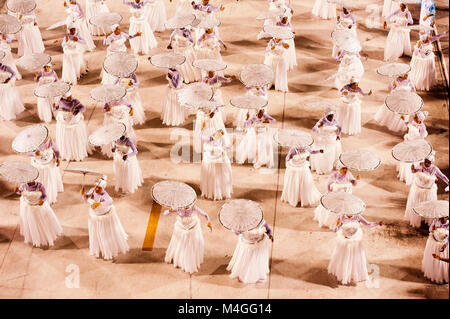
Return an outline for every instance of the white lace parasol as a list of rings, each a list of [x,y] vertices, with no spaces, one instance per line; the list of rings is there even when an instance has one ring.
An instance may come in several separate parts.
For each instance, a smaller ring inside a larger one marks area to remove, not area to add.
[[[352,39],[350,40],[344,41],[340,43],[339,44],[338,46],[340,51],[346,51],[350,53],[357,53],[361,51],[362,49],[362,48],[358,40]]]
[[[94,16],[89,19],[89,23],[97,27],[103,28],[109,30],[113,25],[118,24],[122,21],[122,17],[120,14],[113,12],[103,12]]]
[[[87,168],[73,168],[69,169],[64,169],[64,172],[67,172],[79,174],[88,175],[103,176],[103,174],[99,172],[92,170],[91,170]]]
[[[166,53],[162,53],[154,55],[150,58],[150,63],[156,67],[161,68],[173,68],[184,63],[186,61],[186,57],[184,55],[172,52],[164,52]]]
[[[413,208],[413,211],[417,214],[425,218],[439,218],[448,217],[449,215],[449,202],[446,200],[433,200],[429,201],[426,201],[419,204]]]
[[[114,101],[118,101],[125,97],[126,93],[127,93],[125,88],[121,86],[115,85],[101,85],[91,90],[90,94],[91,98],[98,102],[108,103]]]
[[[260,96],[248,95],[243,95],[241,96],[237,96],[233,97],[230,101],[230,104],[235,107],[243,109],[253,109],[258,110],[268,105],[268,100]]]
[[[334,213],[338,214],[351,215],[357,215],[361,213],[365,210],[365,203],[359,198],[349,193],[345,192],[329,192],[321,197],[320,201],[323,207],[329,210]]]
[[[370,171],[376,169],[381,163],[381,162],[377,155],[367,150],[352,150],[341,153],[339,159],[342,164],[350,169],[361,171]]]
[[[12,143],[12,148],[15,152],[20,153],[25,153],[32,152],[36,150],[44,143],[48,136],[48,130],[46,126],[41,124],[36,124],[27,127],[17,134]]]
[[[268,25],[264,26],[263,31],[267,33],[271,36],[277,39],[286,40],[294,38],[294,35],[292,31],[287,27],[271,25]]]
[[[331,34],[331,38],[334,44],[338,46],[343,43],[347,41],[351,41],[351,40],[359,42],[357,38],[350,32],[346,30],[340,29],[334,29]]]
[[[277,129],[274,135],[274,140],[279,144],[284,147],[307,147],[312,145],[314,141],[313,137],[309,133],[305,132],[295,129]]]
[[[45,98],[51,98],[63,96],[70,90],[70,85],[64,82],[56,81],[58,82],[54,82],[47,84],[42,85],[36,88],[34,91],[35,96]]]
[[[103,69],[109,74],[117,77],[121,77],[121,78],[130,76],[134,72],[135,72],[138,66],[138,61],[136,57],[132,54],[124,52],[114,52],[106,57],[103,63]]]
[[[412,114],[417,112],[421,109],[423,105],[423,101],[421,97],[417,93],[404,90],[395,90],[390,94],[386,97],[385,102],[386,105],[389,110],[395,113],[406,115],[408,114]]]
[[[18,32],[22,29],[22,26],[19,20],[15,17],[11,15],[7,14],[0,14],[0,33],[3,34],[14,34]]]
[[[432,27],[425,25],[420,24],[418,25],[412,25],[408,26],[409,29],[419,31],[426,32],[430,32],[434,29]]]
[[[34,54],[25,55],[18,59],[16,62],[19,67],[24,69],[28,71],[33,71],[37,69],[39,69],[51,62],[51,56],[45,53],[32,53]]]
[[[36,8],[36,2],[33,0],[7,0],[6,6],[9,11],[16,13],[26,14],[32,11]]]
[[[390,77],[394,77],[405,74],[409,72],[411,68],[409,64],[401,63],[390,63],[381,66],[377,69],[377,73],[381,75]]]
[[[202,29],[212,29],[216,27],[219,27],[221,23],[220,22],[215,16],[211,15],[207,15],[206,17],[202,18],[198,24],[195,27]]]
[[[206,101],[210,101],[214,95],[213,90],[208,84],[201,82],[195,82],[190,84],[179,90],[178,95],[178,100],[180,104],[185,105],[196,107],[198,105]]]
[[[265,12],[256,17],[256,20],[265,20],[280,17],[284,15],[286,11],[286,9],[284,8],[275,8],[275,9]]]
[[[195,14],[184,14],[182,15],[176,15],[166,21],[165,25],[167,29],[175,29],[184,28],[190,25],[194,22],[195,18]]]
[[[27,162],[11,161],[1,163],[0,168],[0,176],[4,179],[10,182],[15,183],[27,183],[33,181],[37,179],[39,175],[38,169],[31,165],[31,164]]]
[[[358,5],[355,1],[347,0],[327,0],[328,3],[337,4],[335,5],[341,6],[348,9],[353,9],[358,7]]]
[[[126,125],[121,122],[114,121],[106,125],[101,127],[96,130],[90,135],[88,139],[91,144],[95,146],[101,146],[110,144],[118,139],[124,134],[126,130]]]
[[[244,199],[236,199],[228,202],[223,205],[220,210],[218,216],[220,223],[227,229],[240,233],[244,232],[249,231],[258,227],[262,223],[263,219],[263,212],[261,206],[257,203],[253,201]]]
[[[271,67],[264,64],[249,64],[242,69],[239,75],[240,81],[245,85],[249,87],[263,87],[272,83],[274,76],[274,72]]]
[[[221,71],[227,68],[227,64],[224,62],[219,60],[213,59],[199,59],[192,62],[193,66],[205,71]]]
[[[196,201],[197,197],[195,190],[190,186],[186,184],[181,182],[165,180],[154,184],[151,190],[151,195],[154,201],[160,205],[166,207],[175,209],[184,208],[192,205]]]
[[[392,150],[392,156],[397,160],[403,162],[409,163],[418,162],[424,160],[427,156],[431,154],[432,150],[431,144],[424,140],[420,139],[410,140],[402,142],[394,146]]]

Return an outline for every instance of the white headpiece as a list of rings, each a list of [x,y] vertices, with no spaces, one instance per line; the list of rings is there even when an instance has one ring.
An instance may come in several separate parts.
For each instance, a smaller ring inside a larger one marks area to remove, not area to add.
[[[111,27],[111,31],[114,32],[115,31],[118,26],[119,28],[119,24],[113,24]]]
[[[104,175],[95,183],[95,185],[100,187],[104,189],[106,188],[107,182],[107,177],[108,176]]]
[[[419,121],[423,122],[428,115],[428,112],[426,111],[420,111],[416,113],[417,117]]]

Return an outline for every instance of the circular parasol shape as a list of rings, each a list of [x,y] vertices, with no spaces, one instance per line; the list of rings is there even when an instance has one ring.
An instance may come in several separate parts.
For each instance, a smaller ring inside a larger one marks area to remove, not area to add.
[[[412,114],[417,112],[421,109],[423,105],[423,101],[421,97],[417,93],[404,90],[396,90],[387,96],[385,100],[385,104],[389,110],[395,113],[406,115],[408,114]]]
[[[286,9],[282,8],[275,8],[275,9],[265,12],[256,17],[256,20],[265,20],[274,18],[279,17],[284,15],[286,11]]]
[[[410,163],[423,161],[427,156],[431,154],[432,150],[431,144],[424,140],[420,139],[410,140],[402,142],[394,146],[392,150],[392,156],[397,160],[403,162]]]
[[[196,106],[200,104],[205,101],[210,101],[212,98],[214,93],[212,88],[208,84],[201,82],[195,82],[190,84],[179,90],[178,94],[178,98],[179,102],[183,105]]]
[[[89,23],[97,27],[103,28],[109,30],[113,25],[118,24],[122,21],[122,17],[120,14],[112,12],[104,12],[98,14],[94,16],[89,19]]]
[[[117,122],[115,121],[99,128],[92,133],[88,138],[90,143],[95,146],[101,146],[110,144],[118,139],[124,134],[126,130],[126,125],[121,122]]]
[[[217,71],[221,71],[227,68],[227,64],[224,62],[219,60],[213,59],[199,59],[192,62],[193,66],[205,71],[212,71],[216,72]]]
[[[37,69],[39,69],[51,62],[51,56],[45,53],[32,53],[34,54],[25,55],[18,59],[16,62],[18,66],[28,71],[33,71]]]
[[[47,84],[42,85],[38,87],[34,90],[34,94],[38,97],[45,98],[52,98],[56,97],[63,96],[70,90],[70,85],[64,82],[56,81],[58,82],[54,82]]]
[[[181,15],[176,15],[166,21],[165,25],[167,29],[175,29],[184,28],[192,24],[196,18],[194,14],[185,14]]]
[[[167,53],[162,53],[154,55],[150,58],[150,63],[156,67],[161,68],[173,68],[184,63],[186,61],[186,57],[184,55],[172,52],[165,52]]]
[[[99,102],[108,103],[114,101],[120,101],[126,94],[127,93],[125,88],[121,86],[115,85],[101,85],[91,90],[90,95],[95,101]]]
[[[44,143],[48,136],[48,128],[44,125],[40,124],[36,124],[27,127],[17,134],[12,143],[12,148],[15,152],[20,153],[27,153],[32,152],[36,150]]]
[[[263,31],[267,33],[273,37],[274,38],[284,40],[290,39],[294,38],[294,35],[292,31],[287,27],[278,26],[272,25],[266,25],[268,26],[264,26]]]
[[[339,159],[342,164],[350,169],[361,171],[370,171],[376,169],[381,163],[381,162],[377,155],[367,150],[352,150],[341,153]]]
[[[132,54],[124,52],[114,52],[106,57],[103,63],[103,67],[106,72],[111,75],[118,77],[126,77],[130,76],[134,72],[135,72],[138,66],[138,61],[136,57]]]
[[[401,63],[390,63],[379,67],[376,72],[381,75],[390,77],[394,77],[405,74],[409,72],[411,68],[409,64]]]
[[[358,40],[356,38],[354,39],[353,39],[341,42],[338,46],[340,51],[341,50],[346,51],[350,53],[356,53],[361,51],[362,49],[362,48]]]
[[[418,25],[412,25],[408,26],[409,29],[419,31],[426,32],[430,32],[434,29],[432,27],[425,25],[420,24]]]
[[[365,203],[361,199],[356,196],[346,192],[329,192],[321,197],[320,201],[323,207],[329,210],[334,213],[338,214],[351,215],[357,215],[361,213],[365,210]]]
[[[274,140],[279,144],[284,147],[307,147],[313,144],[314,140],[311,134],[294,129],[278,129],[274,135]]]
[[[272,83],[274,76],[274,72],[271,67],[264,64],[249,64],[242,69],[239,75],[240,81],[245,85],[249,87],[263,87]]]
[[[28,162],[12,161],[1,163],[0,168],[0,176],[6,180],[10,182],[17,183],[27,183],[33,181],[37,179],[39,175],[38,169],[33,166]]]
[[[421,203],[417,206],[413,208],[413,211],[417,214],[425,218],[439,218],[448,217],[449,215],[449,202],[445,200],[432,200],[430,201],[426,201]]]
[[[331,38],[334,44],[339,45],[347,41],[353,40],[354,41],[358,41],[356,37],[350,32],[346,30],[340,29],[334,29],[331,34]]]
[[[207,15],[207,16],[200,20],[200,21],[195,27],[202,29],[212,29],[216,27],[219,27],[221,23],[220,22],[215,16],[211,15]]]
[[[235,107],[243,109],[254,109],[258,110],[268,105],[268,100],[264,98],[259,96],[249,95],[243,95],[241,96],[237,96],[233,97],[230,101],[230,104]]]
[[[242,233],[256,228],[262,223],[263,219],[263,212],[261,206],[257,203],[253,201],[244,199],[236,199],[228,202],[223,205],[219,211],[218,218],[221,224],[227,229],[231,230],[235,232]]]
[[[6,5],[8,10],[15,13],[19,13],[24,14],[28,13],[32,11],[36,8],[36,2],[33,0],[7,0],[7,1]]]
[[[190,186],[186,184],[181,182],[165,180],[154,184],[151,190],[151,195],[153,199],[157,203],[162,206],[176,209],[183,208],[190,206],[196,201],[197,195],[194,189]]]
[[[0,33],[5,34],[14,34],[18,32],[22,29],[22,26],[19,20],[15,17],[11,15],[7,14],[0,14]]]

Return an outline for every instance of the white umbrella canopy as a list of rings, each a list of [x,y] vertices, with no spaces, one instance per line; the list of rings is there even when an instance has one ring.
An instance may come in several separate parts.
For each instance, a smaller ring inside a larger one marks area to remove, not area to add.
[[[377,155],[367,150],[352,150],[341,153],[339,157],[340,162],[345,166],[352,170],[365,171],[370,171],[376,169],[381,163],[381,162]]]
[[[395,62],[393,63],[385,64],[381,66],[377,69],[377,73],[384,76],[390,77],[394,77],[405,74],[409,72],[411,68],[409,64]]]
[[[423,161],[427,156],[431,154],[432,150],[431,144],[424,140],[420,139],[410,140],[402,142],[394,146],[392,150],[392,156],[397,160],[403,162],[410,163]]]
[[[106,57],[103,63],[103,67],[106,72],[111,75],[118,77],[126,77],[130,76],[134,72],[135,72],[138,66],[138,61],[136,57],[132,54],[125,52],[114,52]]]
[[[118,24],[122,21],[122,17],[120,14],[113,12],[103,12],[94,16],[89,19],[89,23],[97,27],[98,27],[109,30],[113,25]]]
[[[261,206],[257,203],[253,201],[244,199],[236,199],[228,202],[223,205],[220,210],[218,216],[220,223],[227,229],[240,233],[244,232],[249,231],[258,227],[262,223],[263,219],[263,212]]]
[[[38,178],[39,174],[38,170],[28,162],[12,161],[1,163],[0,168],[0,177],[10,182],[15,183],[27,183],[35,180]]]
[[[448,217],[449,215],[449,201],[443,200],[433,200],[429,201],[426,201],[419,204],[413,208],[413,211],[417,214],[425,218],[439,218]]]
[[[24,69],[28,71],[33,71],[41,68],[51,62],[51,56],[45,53],[32,53],[34,54],[25,55],[18,59],[16,62],[19,67]]]
[[[202,18],[199,22],[195,27],[202,29],[212,29],[221,25],[220,21],[212,15],[207,15],[206,17]],[[196,24],[194,21],[193,24]]]
[[[45,98],[52,98],[56,97],[63,96],[70,90],[70,85],[64,82],[58,81],[47,84],[42,85],[36,88],[34,91],[35,96]]]
[[[263,20],[270,19],[283,16],[285,14],[286,10],[287,9],[281,8],[275,8],[275,9],[265,12],[256,17],[256,20]]]
[[[227,64],[224,62],[219,60],[213,59],[199,59],[192,62],[193,66],[205,71],[215,71],[213,72],[221,71],[227,68]]]
[[[263,87],[272,83],[274,76],[274,72],[271,67],[264,64],[249,64],[244,67],[239,74],[239,78],[241,82],[245,85],[249,87]]]
[[[264,97],[249,95],[243,95],[241,96],[236,96],[231,99],[230,102],[231,105],[237,108],[246,109],[253,109],[258,110],[264,107],[268,104],[268,100],[263,98]]]
[[[186,60],[186,58],[184,55],[172,52],[164,52],[166,53],[162,53],[154,55],[149,59],[150,63],[156,67],[161,68],[174,68],[179,65],[183,64]]]
[[[274,135],[274,140],[279,144],[284,147],[307,147],[312,145],[314,141],[313,137],[309,133],[305,132],[295,129],[278,129]]]
[[[214,93],[212,88],[208,84],[201,82],[195,82],[190,84],[179,90],[178,95],[178,99],[180,104],[185,105],[192,106],[194,107],[199,106],[206,101],[210,101],[212,98]]]
[[[349,39],[349,40],[341,42],[338,46],[340,51],[346,51],[350,53],[357,53],[361,51],[362,49],[362,48],[358,40],[354,39]]]
[[[127,93],[125,88],[121,86],[115,85],[101,85],[91,90],[90,94],[91,98],[98,102],[108,103],[114,101],[118,101],[125,97]]]
[[[176,15],[173,17],[167,20],[165,24],[166,28],[171,29],[175,29],[184,28],[190,25],[194,22],[195,18],[195,14],[184,14],[182,15]]]
[[[338,46],[343,43],[347,41],[359,41],[352,33],[342,29],[336,29],[332,31],[331,36],[333,43],[337,45]]]
[[[90,135],[88,139],[91,144],[95,146],[101,146],[110,144],[118,139],[124,134],[126,130],[126,125],[121,122],[117,122],[115,121],[111,123],[101,127],[96,130]]]
[[[277,39],[286,40],[294,38],[294,34],[293,33],[289,28],[280,26],[272,25],[267,25],[263,27],[263,31],[267,33],[271,36]]]
[[[184,208],[192,205],[196,201],[197,197],[195,190],[190,186],[184,183],[175,181],[164,180],[154,184],[151,190],[151,195],[154,201],[160,205],[166,207],[176,209]]]
[[[22,26],[19,20],[13,16],[8,14],[0,14],[0,33],[5,34],[14,34],[18,32],[22,29]]]
[[[421,109],[423,105],[423,101],[421,97],[417,93],[404,90],[395,90],[386,97],[385,102],[386,105],[389,110],[395,113],[406,115],[413,114],[417,112]]]
[[[7,0],[6,6],[9,11],[16,13],[26,14],[32,11],[36,8],[36,2],[33,0]]]
[[[46,140],[48,136],[48,129],[45,125],[39,124],[34,124],[36,125],[31,125],[20,131],[14,139],[12,143],[12,148],[15,152],[20,153],[27,153],[32,152],[38,149]]]
[[[323,207],[327,209],[336,214],[353,215],[357,215],[361,213],[365,210],[365,203],[361,199],[356,196],[346,192],[329,192],[321,197],[321,203]]]
[[[79,174],[88,175],[103,176],[103,174],[99,172],[86,168],[73,168],[69,169],[64,169],[65,172],[69,172]]]
[[[431,32],[433,29],[432,27],[425,25],[420,24],[418,25],[412,25],[408,26],[409,29],[417,31],[427,32]]]

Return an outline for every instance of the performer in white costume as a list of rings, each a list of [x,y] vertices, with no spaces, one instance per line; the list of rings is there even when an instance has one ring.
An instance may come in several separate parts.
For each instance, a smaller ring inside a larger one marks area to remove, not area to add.
[[[275,76],[275,90],[283,92],[288,92],[288,81],[287,77],[288,67],[288,56],[289,44],[284,40],[272,38],[266,47],[266,50],[264,64],[268,65],[274,70]]]
[[[133,109],[133,114],[132,112],[133,120],[133,124],[140,125],[144,124],[146,120],[146,117],[138,89],[140,84],[135,72],[133,72],[130,76],[121,78],[115,77],[113,83],[125,87],[127,92],[125,99],[132,105]]]
[[[37,109],[40,120],[49,123],[52,121],[53,116],[52,111],[52,105],[58,101],[54,98],[45,98],[37,97]],[[34,79],[35,82],[38,82],[38,87],[47,84],[55,82],[59,80],[59,79],[56,73],[52,68],[51,63],[47,63],[49,64],[44,65],[43,69],[37,73]]]
[[[335,3],[331,3],[326,0],[315,0],[315,2],[312,10],[312,14],[322,19],[335,19],[336,17],[336,5]]]
[[[99,14],[104,13],[109,13],[110,11],[107,5],[105,0],[86,0],[86,19],[91,35],[96,36],[102,36],[110,30],[104,30],[103,28],[95,26],[90,23],[89,22],[91,18]]]
[[[20,56],[29,55],[35,53],[43,53],[45,49],[42,38],[34,11],[29,12],[31,13],[24,14],[20,14],[18,17],[22,24],[22,28],[16,35],[18,42],[18,55]]]
[[[78,81],[82,75],[87,73],[88,71],[87,63],[84,57],[85,45],[86,41],[80,36],[76,29],[74,25],[70,25],[68,28],[69,33],[66,34],[62,43],[63,51],[64,52],[63,57],[62,76],[61,80],[72,85],[76,85]]]
[[[149,0],[149,4],[147,6],[148,13],[147,11],[148,22],[152,31],[155,32],[161,32],[165,31],[165,24],[167,20],[167,17],[165,5],[163,1],[161,0]]]
[[[235,126],[237,131],[243,131],[245,122],[255,115],[258,109],[251,109],[239,108],[238,112],[236,112],[233,122]],[[267,86],[259,87],[246,87],[246,95],[257,96],[261,97],[268,101]],[[267,114],[268,109],[267,105],[263,109]]]
[[[440,284],[449,282],[449,264],[440,262],[440,260],[436,260],[433,255],[436,255],[442,259],[449,258],[449,220],[447,216],[439,219],[435,218],[429,228],[429,236],[427,240],[422,261],[422,271],[424,272],[424,276],[434,282]]]
[[[209,107],[199,108],[197,111],[195,120],[193,137],[194,151],[198,153],[203,153],[203,141],[202,137],[204,132],[215,131],[222,129],[225,134],[224,138],[228,138],[219,107]]]
[[[410,39],[410,29],[406,26],[409,24],[413,24],[412,16],[405,3],[401,3],[400,8],[389,15],[385,18],[384,27],[385,29],[388,22],[392,22],[391,28],[389,33],[387,37],[386,44],[384,48],[384,61],[395,61],[403,55],[411,56],[412,55]]]
[[[286,42],[289,46],[287,56],[288,70],[292,70],[293,69],[297,66],[297,62],[295,44],[294,38],[286,40]],[[290,22],[289,21],[287,16],[281,16],[280,21],[276,23],[277,26],[281,26],[289,28],[292,32],[294,34],[293,28]]]
[[[178,91],[182,86],[182,78],[179,72],[175,68],[170,68],[167,74],[168,86],[166,96],[163,101],[162,110],[161,115],[162,123],[169,126],[177,126],[183,124],[187,116],[186,108],[181,105],[178,100]]]
[[[223,61],[220,51],[221,51],[221,44],[226,51],[227,47],[220,37],[213,28],[207,28],[203,34],[197,41],[195,46],[197,59],[213,59]]]
[[[337,29],[342,29],[347,30],[353,34],[356,38],[357,32],[356,28],[357,30],[356,20],[354,16],[347,7],[343,7],[343,12],[340,13],[337,17]]]
[[[80,37],[84,39],[87,50],[93,51],[96,47],[91,36],[85,16],[84,12],[79,3],[75,0],[69,0],[69,2],[64,2],[64,7],[66,7],[66,12],[68,13],[67,22],[66,21],[67,26],[72,25],[76,28],[80,36]]]
[[[0,117],[7,121],[15,119],[18,114],[25,110],[23,105],[18,91],[15,85],[15,73],[12,68],[6,65],[2,64],[2,60],[0,58]]]
[[[6,34],[4,34],[0,32],[0,55],[2,51],[6,54],[2,61],[5,65],[9,66],[15,73],[17,81],[22,79],[22,77],[16,66],[16,61],[13,57],[11,53],[11,48],[9,44],[10,43],[12,42],[12,38]]]
[[[335,78],[335,87],[340,90],[353,79],[358,82],[361,80],[364,73],[364,68],[359,53],[354,53],[343,50],[339,52],[335,60],[340,62],[339,68],[337,72],[333,77]]]
[[[121,188],[124,193],[134,193],[144,182],[141,169],[136,156],[138,152],[135,145],[131,140],[131,139],[125,136],[122,136],[113,143],[114,161],[115,185],[115,191],[118,192]]]

